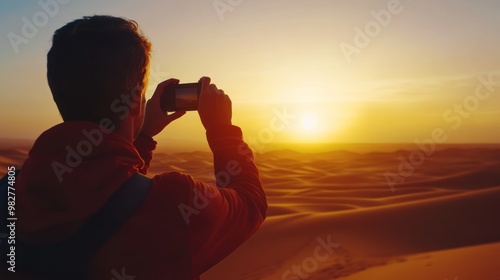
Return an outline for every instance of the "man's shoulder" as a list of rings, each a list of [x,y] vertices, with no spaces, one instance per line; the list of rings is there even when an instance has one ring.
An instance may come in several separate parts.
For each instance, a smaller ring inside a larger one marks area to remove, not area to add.
[[[197,181],[191,175],[175,171],[166,172],[156,175],[152,177],[151,192],[155,195],[160,195],[164,194],[171,198],[177,196],[177,198],[182,200],[182,197],[189,195],[189,190],[195,186]]]

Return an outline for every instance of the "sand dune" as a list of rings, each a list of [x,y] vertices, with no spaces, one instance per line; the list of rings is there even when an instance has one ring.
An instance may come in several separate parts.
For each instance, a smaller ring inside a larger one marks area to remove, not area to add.
[[[259,232],[244,245],[227,259],[205,274],[203,279],[286,279],[395,279],[468,279],[500,279],[500,268],[495,265],[500,253],[494,242],[500,242],[500,224],[497,217],[500,212],[500,148],[456,148],[441,150],[432,155],[392,192],[383,175],[387,171],[397,172],[399,155],[408,156],[411,151],[403,150],[393,152],[359,154],[347,152],[338,152],[309,155],[287,151],[283,157],[287,160],[280,159],[278,152],[257,156],[262,175],[270,203],[269,217]],[[313,262],[315,249],[318,245],[317,238],[325,239],[329,236],[341,246],[326,260]],[[427,253],[432,267],[423,271],[417,254]],[[274,173],[272,166],[280,166],[280,172]],[[294,266],[299,268],[298,273],[293,270]],[[469,254],[473,254],[476,258],[468,258]]]
[[[375,267],[348,277],[340,279],[357,280],[371,279],[376,280],[397,279],[414,280],[431,279],[454,280],[467,279],[490,280],[496,280],[500,279],[500,271],[498,267],[498,261],[500,249],[500,243],[493,243],[462,248],[430,252],[406,257],[405,261],[393,263],[388,265]]]
[[[414,172],[392,188],[388,185],[384,173],[389,172],[397,173],[401,157],[408,158],[412,151],[408,149],[391,151],[384,147],[383,151],[339,151],[308,154],[290,150],[269,152],[256,157],[269,202],[268,218],[260,230],[246,243],[225,260],[203,275],[202,280],[247,279],[277,279],[286,280],[309,279],[344,279],[348,280],[369,279],[480,279],[491,280],[500,279],[500,225],[498,216],[500,212],[500,146],[449,146],[426,157],[424,163],[414,167]],[[201,152],[170,154],[156,152],[149,175],[170,171],[188,172],[199,179],[213,181],[211,154]],[[27,154],[27,148],[5,148],[0,149],[0,164],[20,164]]]
[[[406,255],[443,250],[500,241],[500,225],[497,220],[500,212],[500,187],[487,190],[483,190],[437,198],[351,211],[305,214],[299,214],[270,218],[259,232],[237,252],[207,274],[205,279],[215,279],[220,275],[227,275],[228,279],[282,279],[283,274],[294,265],[300,265],[304,259],[314,256],[314,250],[317,245],[316,238],[326,239],[330,235],[343,249],[336,252],[328,260],[323,263],[324,267],[309,273],[312,279],[329,279],[342,273],[347,274],[354,273],[353,267],[358,267],[360,271],[372,266],[402,261]],[[257,278],[248,278],[244,275],[262,267],[270,267],[269,262],[276,264],[273,271],[268,271]],[[265,248],[265,260],[260,256],[256,259],[254,254],[259,254],[255,248]],[[399,277],[406,280],[404,271]],[[350,262],[345,264],[345,258]]]

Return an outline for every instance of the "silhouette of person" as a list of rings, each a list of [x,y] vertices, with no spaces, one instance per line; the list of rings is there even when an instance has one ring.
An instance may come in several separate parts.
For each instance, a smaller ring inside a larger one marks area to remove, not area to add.
[[[115,192],[136,173],[147,174],[157,142],[152,139],[172,122],[187,113],[180,111],[170,114],[163,112],[159,106],[164,87],[180,82],[174,78],[159,84],[150,100],[146,102],[145,95],[150,59],[151,44],[140,31],[136,22],[112,16],[90,16],[72,21],[56,31],[53,36],[52,46],[47,56],[47,79],[55,102],[64,121],[42,133],[34,144],[16,182],[18,223],[16,230],[18,239],[37,244],[52,244],[76,234],[91,216],[98,211]],[[266,217],[267,203],[251,150],[243,140],[241,129],[232,124],[232,107],[230,98],[206,77],[202,77],[198,113],[206,132],[207,141],[213,153],[216,184],[207,183],[178,172],[166,172],[152,177],[149,193],[139,207],[98,250],[89,260],[89,279],[195,279],[226,257],[250,237],[259,227]],[[37,275],[10,273],[8,279],[38,279]]]

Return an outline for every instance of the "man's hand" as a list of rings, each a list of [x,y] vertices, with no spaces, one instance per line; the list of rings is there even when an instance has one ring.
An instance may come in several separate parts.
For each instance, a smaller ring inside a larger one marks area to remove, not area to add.
[[[211,80],[207,77],[200,78],[202,85],[199,100],[198,112],[203,125],[207,131],[232,124],[231,120],[232,116],[232,104],[229,96],[224,93],[224,91],[218,89],[216,85],[210,84]]]
[[[184,115],[187,112],[183,111],[178,111],[174,113],[169,115],[162,111],[160,103],[161,99],[164,89],[167,85],[179,83],[179,80],[175,79],[170,79],[158,84],[158,85],[151,99],[147,102],[145,114],[144,123],[142,128],[141,133],[148,136],[153,137],[162,131],[168,124]]]

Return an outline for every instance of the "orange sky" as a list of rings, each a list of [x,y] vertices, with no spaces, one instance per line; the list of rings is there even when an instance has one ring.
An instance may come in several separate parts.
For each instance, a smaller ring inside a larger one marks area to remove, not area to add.
[[[234,123],[242,127],[247,138],[262,146],[283,142],[412,142],[430,137],[434,129],[444,129],[449,142],[499,142],[500,98],[500,38],[495,34],[500,28],[500,3],[496,1],[457,1],[447,0],[438,2],[401,0],[379,1],[212,1],[89,1],[47,0],[40,3],[58,3],[48,7],[34,3],[1,3],[0,75],[1,83],[0,137],[17,138],[35,138],[46,129],[61,121],[45,80],[45,55],[49,48],[52,33],[68,21],[85,15],[108,14],[127,17],[137,21],[154,47],[148,96],[158,82],[174,76],[184,82],[196,81],[206,74],[233,99]],[[204,142],[204,133],[196,113],[192,112],[167,128],[158,138],[176,143],[181,142],[196,146]],[[14,34],[21,36],[26,21],[38,24],[37,31],[23,43],[12,41]]]

